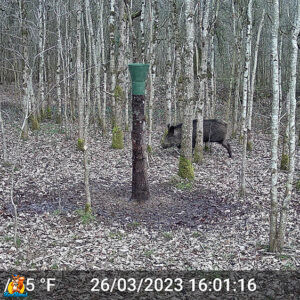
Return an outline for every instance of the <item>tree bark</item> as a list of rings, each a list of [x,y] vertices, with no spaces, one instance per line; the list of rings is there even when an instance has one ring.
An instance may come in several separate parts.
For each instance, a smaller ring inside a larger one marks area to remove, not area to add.
[[[247,108],[249,92],[249,75],[250,60],[251,46],[252,24],[252,10],[253,0],[249,0],[248,4],[247,17],[247,21],[248,25],[247,26],[246,45],[245,64],[243,80],[243,95],[242,110],[242,114],[241,139],[243,147],[242,160],[240,175],[240,196],[245,196],[246,190],[246,165],[247,161],[246,157],[247,151],[247,127],[246,120]]]
[[[289,92],[288,94],[290,98],[290,109],[288,118],[289,126],[289,147],[290,151],[289,160],[289,169],[287,181],[286,186],[285,196],[283,200],[280,215],[280,219],[278,228],[277,241],[277,249],[280,253],[283,249],[285,238],[288,212],[289,206],[291,199],[293,187],[294,173],[295,169],[296,133],[295,127],[296,104],[296,92],[297,70],[298,49],[297,40],[300,30],[300,1],[297,0],[297,11],[294,22],[293,27],[291,43],[291,48],[292,50],[290,60],[290,67]]]
[[[194,44],[194,23],[193,19],[194,15],[194,0],[185,0],[186,33],[185,64],[185,74],[186,79],[185,83],[186,87],[186,98],[184,110],[184,116],[182,128],[181,148],[181,152],[179,160],[179,169],[178,173],[180,177],[185,178],[192,180],[194,179],[194,171],[192,163],[192,113],[194,98],[194,70],[193,66]]]
[[[273,0],[273,12],[272,17],[273,23],[271,35],[272,36],[271,45],[271,58],[273,78],[272,83],[273,98],[272,107],[272,132],[271,155],[271,199],[270,220],[269,247],[271,252],[277,251],[276,237],[277,233],[278,205],[278,169],[277,165],[278,161],[278,145],[279,123],[279,119],[278,115],[279,111],[279,85],[278,62],[278,40],[279,18],[279,0]]]
[[[145,97],[142,95],[133,95],[132,100],[133,121],[132,136],[132,165],[133,169],[132,174],[132,195],[131,200],[135,200],[140,202],[145,201],[150,199],[150,194],[147,174],[146,155],[146,143],[144,138],[145,136],[145,112],[144,108],[145,104]]]

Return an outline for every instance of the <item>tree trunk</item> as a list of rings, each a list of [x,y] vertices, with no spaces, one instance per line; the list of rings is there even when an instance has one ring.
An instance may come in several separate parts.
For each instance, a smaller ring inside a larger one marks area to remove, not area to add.
[[[194,153],[194,161],[199,164],[201,164],[203,160],[203,121],[204,107],[205,99],[207,94],[208,78],[208,55],[209,37],[208,32],[209,20],[210,8],[211,2],[206,0],[206,5],[202,22],[201,48],[201,58],[200,75],[199,79],[200,81],[200,96],[197,105],[196,115],[197,121],[197,128],[196,143]]]
[[[150,91],[149,96],[148,119],[148,147],[147,147],[150,152],[152,151],[152,140],[153,118],[153,105],[155,94],[154,88],[155,84],[156,74],[156,53],[157,37],[157,33],[158,27],[157,29],[158,21],[157,0],[154,0],[153,7],[150,1],[149,3],[150,7],[149,14],[150,12],[150,41],[149,45],[150,49],[149,48],[150,62]]]
[[[241,169],[240,178],[240,196],[245,196],[246,190],[246,165],[247,159],[246,161],[247,147],[247,130],[246,121],[247,107],[249,92],[249,73],[250,61],[251,45],[252,23],[252,10],[253,0],[249,0],[248,4],[247,19],[247,24],[248,22],[247,28],[246,43],[245,66],[243,80],[243,94],[242,111],[241,142],[242,140],[243,149]]]
[[[116,78],[115,55],[115,0],[111,0],[110,3],[110,11],[109,26],[110,46],[110,67],[111,85],[110,90],[112,95],[111,99],[112,113],[112,120],[111,118],[112,124],[112,128],[114,128],[116,120],[116,100],[115,98]]]
[[[258,30],[257,35],[254,54],[253,64],[252,75],[251,80],[250,95],[248,102],[247,129],[247,150],[251,151],[253,147],[252,134],[252,122],[253,104],[253,100],[255,83],[257,64],[258,52],[260,40],[261,33],[263,26],[264,22],[265,10],[263,10]]]
[[[185,7],[186,27],[186,34],[185,65],[186,83],[185,81],[186,89],[186,98],[184,112],[184,116],[182,128],[181,148],[181,152],[179,160],[179,169],[178,173],[180,177],[185,178],[192,180],[194,179],[194,171],[192,163],[192,111],[194,99],[194,70],[193,65],[194,43],[194,23],[193,19],[194,13],[194,0],[185,0],[186,8]]]
[[[81,0],[76,0],[77,20],[77,33],[76,37],[77,53],[76,61],[77,83],[78,105],[79,118],[79,122],[78,127],[79,125],[78,146],[81,150],[84,144],[84,104],[83,83],[83,74],[81,58],[81,28],[82,8],[82,4]]]
[[[132,136],[132,169],[133,167],[132,176],[132,195],[131,200],[135,200],[140,202],[149,200],[150,196],[148,180],[147,174],[146,155],[146,143],[144,138],[145,136],[145,113],[144,109],[145,103],[145,97],[142,95],[133,95],[132,100],[133,121]]]
[[[296,101],[296,91],[297,69],[298,49],[297,40],[300,30],[300,1],[298,0],[297,3],[297,12],[295,18],[292,34],[291,47],[292,50],[290,60],[290,67],[289,92],[288,94],[290,98],[290,109],[288,117],[289,126],[289,145],[290,153],[288,178],[287,179],[285,196],[283,200],[280,215],[280,220],[278,228],[277,241],[277,249],[280,253],[283,249],[286,231],[288,210],[291,199],[292,193],[294,176],[295,164],[295,155],[296,133],[295,129]]]
[[[116,108],[116,115],[115,124],[113,128],[112,141],[112,148],[117,149],[124,149],[124,142],[123,119],[123,107],[125,100],[125,96],[126,74],[127,66],[125,66],[126,42],[126,22],[125,5],[124,1],[120,1],[119,4],[120,32],[119,47],[118,66],[117,75],[118,73],[117,80],[118,84],[116,85],[114,94],[115,98]]]
[[[273,0],[273,13],[272,20],[273,20],[271,36],[272,36],[271,45],[271,53],[272,71],[273,75],[272,79],[273,100],[272,105],[272,133],[271,156],[271,199],[270,222],[270,228],[269,243],[270,251],[273,252],[277,251],[276,237],[277,233],[278,205],[278,169],[277,165],[278,161],[278,145],[279,123],[279,119],[278,115],[279,111],[279,85],[278,62],[278,40],[279,18],[279,0]]]

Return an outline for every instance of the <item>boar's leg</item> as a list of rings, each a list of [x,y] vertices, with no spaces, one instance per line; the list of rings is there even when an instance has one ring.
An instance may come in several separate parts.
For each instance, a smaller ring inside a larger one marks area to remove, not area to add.
[[[230,144],[226,141],[228,140],[224,140],[221,144],[223,147],[227,149],[228,153],[230,158],[232,158],[232,153]]]

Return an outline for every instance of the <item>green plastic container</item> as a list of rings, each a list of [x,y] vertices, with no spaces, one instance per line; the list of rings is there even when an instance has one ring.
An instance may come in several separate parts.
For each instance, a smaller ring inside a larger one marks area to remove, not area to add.
[[[129,64],[129,69],[132,81],[132,94],[135,95],[145,95],[145,81],[147,77],[149,68],[149,64],[131,63],[133,64]]]

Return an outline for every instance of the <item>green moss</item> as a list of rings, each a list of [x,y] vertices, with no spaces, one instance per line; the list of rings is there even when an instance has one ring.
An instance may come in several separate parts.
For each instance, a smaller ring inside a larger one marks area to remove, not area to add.
[[[184,82],[184,76],[182,75],[178,77],[178,83],[181,84]]]
[[[23,131],[22,129],[21,138],[23,140],[27,140],[28,138],[28,131],[26,127]]]
[[[194,178],[194,171],[192,163],[190,160],[182,156],[180,156],[179,161],[179,168],[178,175],[182,178],[187,178],[185,179],[193,180]]]
[[[78,138],[77,143],[77,149],[83,152],[84,152],[85,148],[84,150],[84,143],[85,145],[84,139],[82,139]]]
[[[91,204],[86,203],[85,208],[85,214],[92,214]]]
[[[83,210],[77,210],[76,213],[80,216],[81,220],[81,221],[83,224],[87,224],[91,223],[95,220],[95,216],[90,212],[87,212]],[[88,204],[88,210],[90,208]],[[87,208],[87,207],[85,208],[86,210]]]
[[[125,96],[124,92],[120,85],[116,85],[114,92],[114,96],[116,100],[117,101],[122,100],[126,97]]]
[[[295,187],[297,191],[300,191],[300,181],[299,179],[296,183]]]
[[[150,154],[152,154],[153,151],[151,146],[149,145],[147,145],[147,152]]]
[[[192,182],[188,180],[186,181],[187,180],[183,181],[182,181],[177,184],[176,183],[176,188],[182,190],[191,190],[193,186],[193,182]]]
[[[111,118],[112,129],[113,128],[117,127],[116,126],[116,118],[114,114],[115,113],[112,113]]]
[[[205,143],[204,150],[205,152],[209,152],[210,150],[210,148],[207,143]]]
[[[289,158],[288,154],[283,153],[281,159],[280,169],[283,170],[288,170],[289,168]]]
[[[239,142],[242,146],[243,145],[244,137],[244,135],[240,135],[239,138]]]
[[[46,117],[47,119],[51,119],[52,117],[52,111],[50,107],[48,106],[46,110]]]
[[[40,125],[38,120],[36,116],[32,115],[30,115],[29,120],[31,130],[38,130],[40,129]]]
[[[117,126],[114,126],[112,133],[112,148],[115,149],[123,149],[124,147],[124,134],[122,130],[122,129]]]
[[[252,151],[253,149],[253,145],[252,141],[248,140],[247,143],[247,151]]]

